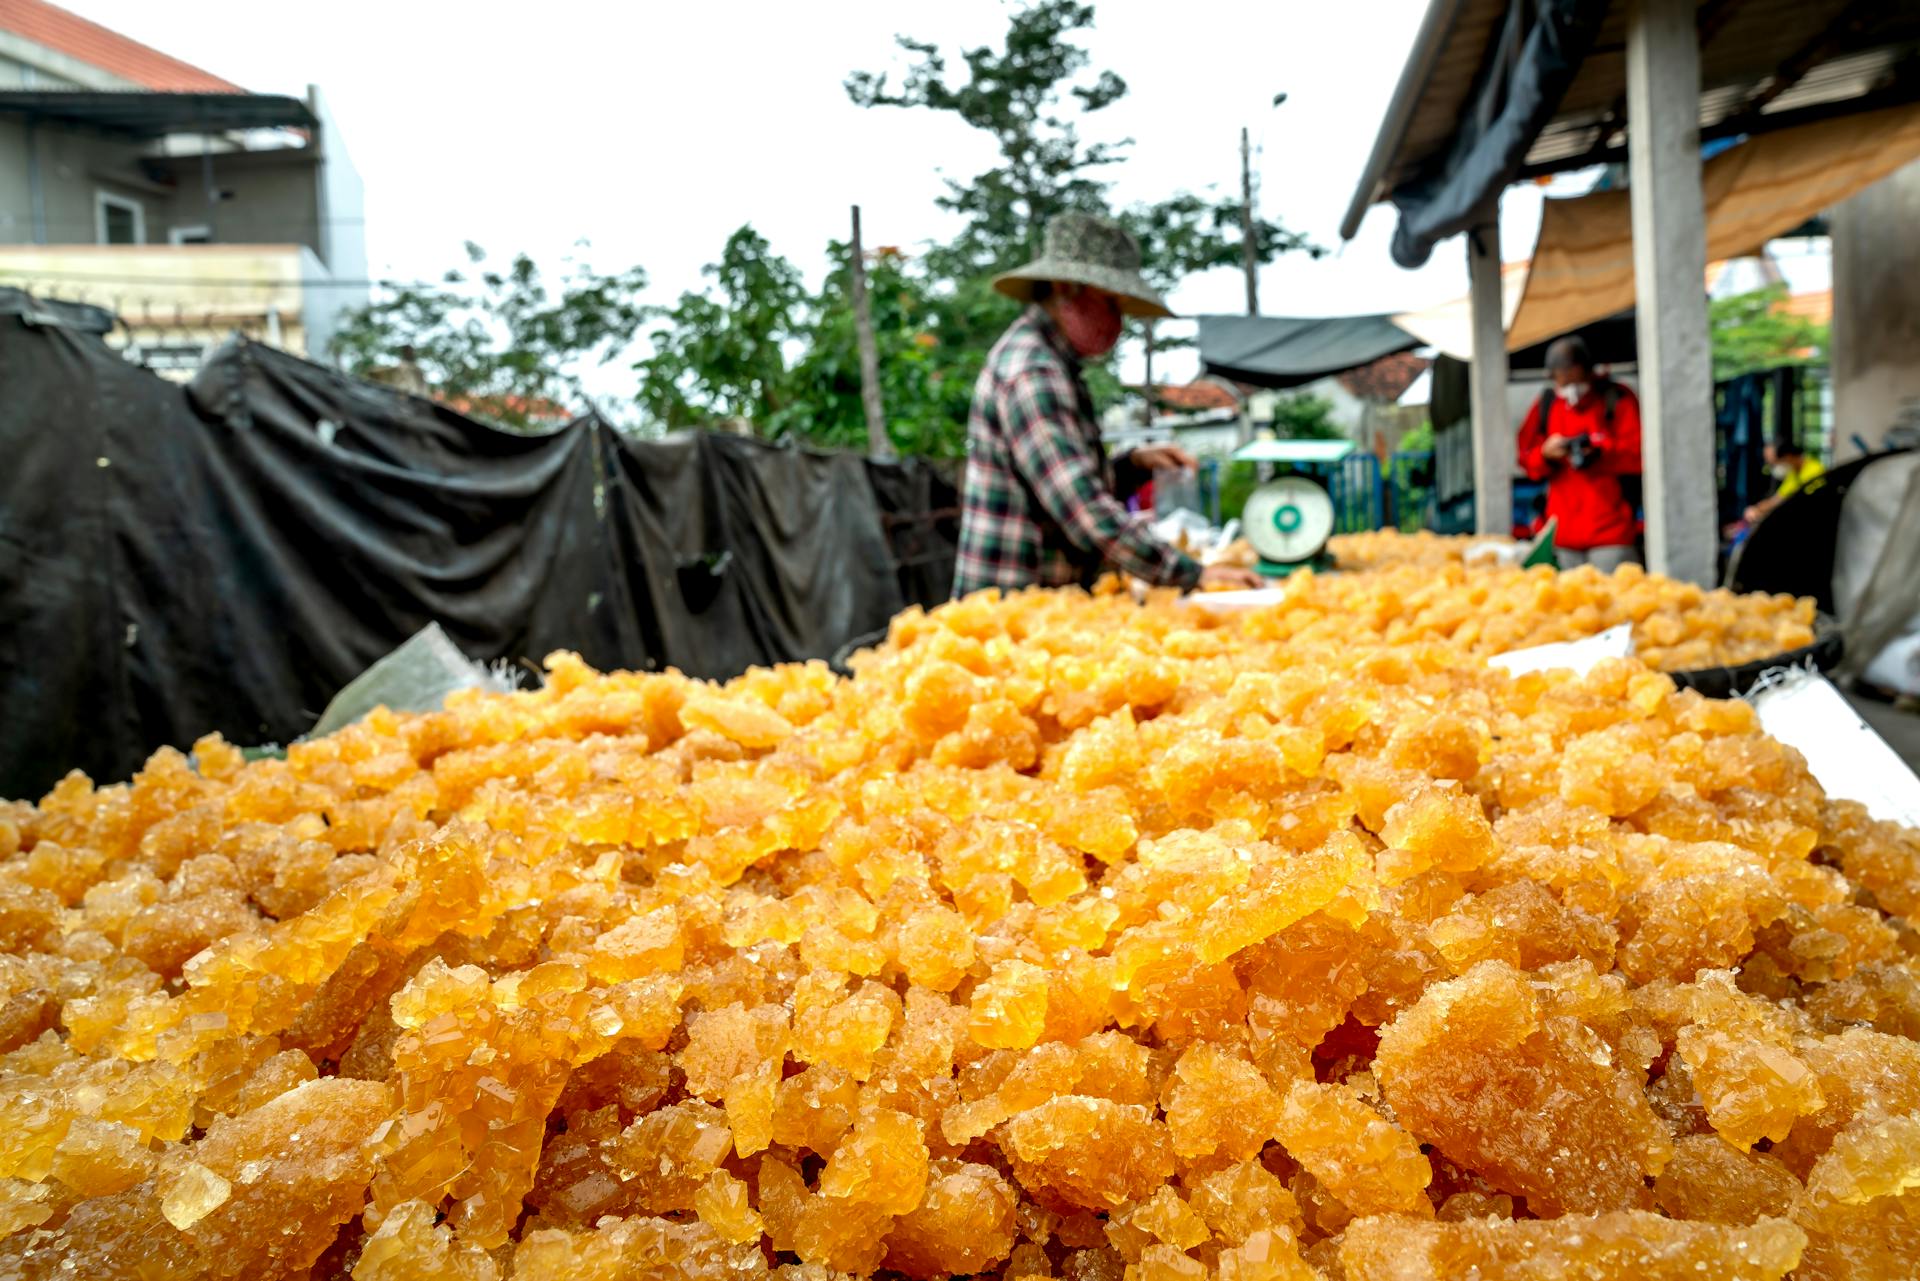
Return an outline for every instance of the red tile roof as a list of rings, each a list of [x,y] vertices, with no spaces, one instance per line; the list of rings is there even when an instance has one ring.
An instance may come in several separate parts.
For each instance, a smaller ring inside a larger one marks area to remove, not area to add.
[[[566,422],[576,415],[564,406],[543,397],[523,397],[512,393],[499,396],[468,397],[464,395],[434,398],[455,412],[471,416],[491,417],[499,413],[517,414],[531,421]]]
[[[1195,411],[1238,407],[1239,399],[1230,388],[1213,379],[1202,379],[1185,385],[1159,385],[1154,388],[1157,403],[1162,407],[1176,411]]]
[[[0,31],[6,31],[151,90],[175,92],[245,92],[242,87],[42,0],[0,0]]]
[[[1338,379],[1347,390],[1360,399],[1389,404],[1396,402],[1431,363],[1428,359],[1403,352],[1383,357],[1369,364],[1337,375]]]
[[[1801,317],[1818,324],[1831,323],[1833,312],[1833,297],[1830,289],[1790,295],[1780,301],[1774,309],[1777,313]]]

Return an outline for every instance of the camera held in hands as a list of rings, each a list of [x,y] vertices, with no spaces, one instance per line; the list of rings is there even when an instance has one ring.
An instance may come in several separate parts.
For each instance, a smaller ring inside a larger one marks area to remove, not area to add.
[[[1590,466],[1597,458],[1599,451],[1594,444],[1590,433],[1582,433],[1568,439],[1566,459],[1569,466],[1576,470],[1583,470]]]

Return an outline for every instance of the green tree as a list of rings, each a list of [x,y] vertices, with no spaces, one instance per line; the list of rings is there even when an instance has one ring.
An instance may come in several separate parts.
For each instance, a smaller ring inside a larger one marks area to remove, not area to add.
[[[850,98],[861,106],[910,108],[949,113],[995,139],[999,163],[966,181],[949,179],[939,206],[964,218],[963,230],[951,243],[931,249],[925,258],[936,359],[960,378],[978,370],[987,349],[1018,309],[991,289],[990,277],[1036,255],[1046,220],[1064,211],[1109,212],[1107,170],[1124,160],[1131,140],[1083,142],[1080,123],[1126,96],[1128,85],[1114,70],[1091,71],[1092,56],[1074,37],[1094,24],[1094,5],[1078,0],[1040,0],[1013,10],[1004,44],[961,51],[962,76],[937,45],[903,35],[896,42],[915,59],[897,83],[886,73],[856,72],[845,82]],[[1135,205],[1117,215],[1140,239],[1147,278],[1168,288],[1186,273],[1240,262],[1240,204],[1183,192],[1156,203]],[[1260,261],[1311,246],[1275,222],[1261,221],[1256,235]],[[1108,402],[1121,391],[1110,370],[1088,369],[1097,402]]]
[[[1092,174],[1122,160],[1126,142],[1083,143],[1072,111],[1084,116],[1107,108],[1127,93],[1127,83],[1112,70],[1087,75],[1091,55],[1069,37],[1093,23],[1093,5],[1072,0],[1045,0],[1014,11],[1003,49],[982,46],[960,53],[968,74],[962,82],[949,84],[947,56],[935,44],[903,35],[895,38],[902,49],[917,57],[895,89],[886,73],[854,72],[844,84],[851,99],[859,105],[923,108],[950,113],[995,138],[1001,163],[965,182],[950,179],[939,206],[967,219],[962,234],[939,254],[937,269],[957,277],[1008,268],[1037,251],[1046,219],[1067,209],[1104,210],[1106,185]]]
[[[1749,372],[1786,365],[1818,363],[1828,358],[1829,326],[1786,312],[1782,306],[1788,294],[1785,286],[1774,286],[1709,302],[1709,321],[1712,345],[1713,376],[1717,382]]]
[[[642,376],[638,401],[652,423],[672,429],[742,421],[767,434],[791,399],[785,347],[801,336],[800,323],[806,296],[800,272],[749,225],[740,227],[728,238],[719,260],[702,269],[712,285],[701,292],[685,292],[650,335],[654,353],[634,366]]]
[[[930,328],[935,316],[924,278],[897,249],[885,248],[868,253],[868,292],[890,439],[899,453],[954,457],[964,454],[965,427],[973,379],[941,365],[933,354],[938,342]],[[828,247],[831,268],[819,293],[809,302],[803,354],[791,370],[789,401],[771,422],[777,435],[835,447],[866,448],[860,369],[850,292],[851,274],[847,245],[836,242]]]
[[[1277,438],[1303,440],[1335,440],[1344,438],[1344,434],[1332,420],[1333,403],[1325,397],[1309,393],[1298,393],[1275,399],[1273,427]]]
[[[581,269],[550,286],[529,256],[520,253],[503,270],[492,268],[482,247],[467,242],[468,271],[448,271],[439,284],[391,285],[378,300],[346,312],[328,346],[329,357],[350,373],[406,384],[405,370],[415,372],[432,396],[517,431],[553,427],[556,419],[585,407],[582,370],[604,364],[625,350],[650,310],[637,300],[648,279],[639,266],[611,275]]]

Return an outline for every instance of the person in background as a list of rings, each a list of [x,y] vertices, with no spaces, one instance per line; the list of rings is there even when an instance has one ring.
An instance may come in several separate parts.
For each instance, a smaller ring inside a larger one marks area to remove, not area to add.
[[[1041,258],[994,280],[996,290],[1029,304],[993,347],[975,388],[969,423],[968,455],[953,595],[957,597],[987,587],[1090,585],[1105,570],[1183,589],[1257,587],[1261,579],[1249,570],[1228,566],[1205,566],[1151,533],[1151,512],[1129,513],[1125,500],[1158,470],[1194,467],[1193,457],[1176,445],[1143,446],[1108,462],[1081,363],[1106,355],[1120,338],[1124,315],[1171,317],[1161,296],[1139,276],[1140,250],[1130,234],[1109,219],[1072,213],[1056,216],[1046,227]]]
[[[1518,462],[1529,479],[1547,482],[1546,518],[1558,520],[1555,542],[1558,563],[1563,570],[1588,563],[1608,573],[1623,563],[1638,563],[1636,506],[1641,470],[1641,417],[1634,391],[1595,372],[1590,352],[1582,338],[1571,336],[1552,343],[1545,359],[1552,386],[1528,412],[1518,435]]]
[[[1764,458],[1771,473],[1779,484],[1773,494],[1746,509],[1745,520],[1748,526],[1755,524],[1789,498],[1807,489],[1824,474],[1826,469],[1818,458],[1809,455],[1795,440],[1782,438],[1765,445]]]

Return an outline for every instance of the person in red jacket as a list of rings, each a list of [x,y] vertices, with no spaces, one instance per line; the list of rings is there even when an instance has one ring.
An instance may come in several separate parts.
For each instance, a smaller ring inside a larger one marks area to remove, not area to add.
[[[1641,474],[1641,420],[1637,398],[1631,389],[1595,373],[1586,343],[1576,336],[1560,339],[1549,347],[1546,360],[1552,386],[1530,410],[1518,434],[1518,462],[1529,479],[1548,482],[1546,516],[1557,520],[1556,553],[1562,570],[1589,563],[1607,573],[1627,562],[1638,563],[1636,502]]]

